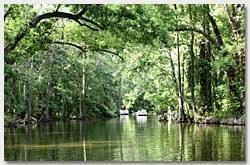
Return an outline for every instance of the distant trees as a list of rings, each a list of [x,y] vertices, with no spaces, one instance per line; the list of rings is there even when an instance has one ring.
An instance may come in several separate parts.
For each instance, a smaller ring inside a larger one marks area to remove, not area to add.
[[[178,111],[180,121],[196,120],[197,116],[213,116],[218,118],[229,117],[238,117],[244,114],[245,98],[244,78],[245,66],[245,10],[244,5],[132,5],[49,5],[45,7],[38,7],[34,5],[13,5],[5,5],[4,23],[5,27],[4,31],[5,79],[5,115],[15,119],[19,118],[27,120],[32,117],[42,120],[77,118],[81,119],[114,116],[121,104],[125,104],[128,108],[132,108],[138,100],[142,100],[156,112]]]

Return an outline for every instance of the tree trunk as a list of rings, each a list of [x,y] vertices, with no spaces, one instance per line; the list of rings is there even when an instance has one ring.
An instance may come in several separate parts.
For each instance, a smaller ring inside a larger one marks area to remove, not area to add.
[[[232,66],[231,65],[227,71],[227,75],[229,80],[229,88],[232,101],[235,100],[239,103],[240,106],[238,107],[237,112],[241,113],[241,115],[244,111],[244,102],[245,94],[244,90],[242,95],[239,90],[239,86],[237,81],[245,83],[244,82],[245,78],[245,50],[243,47],[239,52],[235,53],[234,58],[235,61],[238,67],[236,68]],[[229,22],[231,26],[231,30],[233,33],[232,40],[237,43],[235,44],[240,44],[240,40],[244,41],[245,36],[245,32],[241,26],[244,26],[242,25],[241,24],[240,19],[244,13],[244,9],[245,9],[244,5],[239,5],[241,4],[236,5],[232,4],[233,5],[226,5],[226,11],[228,15]],[[240,85],[244,86],[244,84]]]
[[[18,82],[18,107],[21,111],[22,109],[22,94],[21,83],[19,79]]]
[[[179,126],[179,145],[180,157],[180,161],[183,161],[184,151],[184,129],[185,125],[184,127],[183,123],[180,123]]]
[[[177,30],[176,35],[177,45],[177,49],[178,65],[178,84],[179,92],[178,90],[179,96],[179,121],[182,122],[186,121],[186,119],[184,111],[184,102],[183,98],[184,100],[182,93],[183,95],[182,88],[181,73],[181,67],[180,56],[179,41],[179,33]],[[174,5],[175,9],[176,11],[177,9],[177,5]],[[178,27],[179,25],[177,20],[177,22],[177,29]],[[176,19],[178,20],[177,13],[176,15]]]
[[[25,117],[23,118],[27,119],[28,117],[27,111],[26,108],[26,104],[27,106],[26,101],[27,101],[26,98],[26,82],[24,82],[23,89],[23,102],[22,106],[23,104],[23,109],[24,111],[22,112],[25,112]]]
[[[236,77],[241,77],[239,78],[240,82],[244,82],[245,78],[245,52],[244,48],[235,54],[234,59],[238,67],[229,66],[229,67],[226,71],[229,82],[229,89],[231,97],[232,98],[236,98],[236,101],[240,103],[239,110],[237,111],[243,112],[244,106],[244,98],[243,98],[245,95],[243,91],[243,96],[239,93],[239,88],[237,85],[237,81],[238,81]],[[229,23],[231,26],[232,37],[232,41],[236,42],[236,44],[240,44],[239,42],[240,40],[244,40],[245,34],[244,26],[241,25],[240,19],[245,10],[243,9],[245,9],[244,5],[237,4],[237,5],[231,4],[233,5],[225,5],[225,10],[228,16]],[[224,46],[224,43],[220,33],[220,31],[214,18],[210,15],[209,11],[207,11],[208,16],[213,28],[216,38],[218,44],[219,42],[220,48]],[[225,52],[224,54],[223,52],[223,56],[227,56],[229,52]],[[216,82],[215,87],[218,86]],[[216,96],[214,96],[215,98],[216,100]],[[218,105],[217,103],[214,104]]]
[[[185,112],[185,117],[186,119],[184,120],[187,120],[187,118],[190,118],[189,111],[188,107],[186,106],[185,95],[184,87],[185,77],[185,59],[183,55],[182,62],[182,67],[181,65],[182,69],[182,74],[181,89],[181,94],[183,101],[183,109],[185,110],[184,114]]]
[[[190,48],[190,55],[191,63],[190,72],[190,76],[191,80],[190,87],[192,102],[192,110],[195,115],[196,109],[195,92],[194,89],[195,85],[194,70],[194,52],[193,48],[194,44],[194,33],[195,32],[191,31]],[[192,14],[192,5],[189,4],[189,15],[191,26],[192,27],[194,27],[193,19]]]
[[[80,95],[79,111],[79,119],[84,119],[82,118],[86,117],[85,102],[86,96],[85,98],[86,94],[86,83],[87,77],[86,75],[87,71],[85,66],[84,66],[83,67],[82,77],[81,79],[82,81],[81,86],[80,90],[81,88]],[[84,64],[86,61],[87,55],[86,57],[86,52],[83,52],[82,55],[83,65],[84,65]]]
[[[46,121],[49,121],[50,119],[50,115],[49,108],[51,93],[51,80],[49,80],[47,86],[47,97],[45,111]]]
[[[200,92],[200,114],[204,116],[205,112],[211,112],[212,108],[211,86],[211,66],[210,61],[211,63],[210,56],[210,42],[204,39],[201,41],[200,48]],[[203,31],[209,35],[210,34],[209,27],[209,23],[207,19],[207,13],[209,10],[209,6],[207,5],[203,5],[203,8],[206,12],[203,13],[202,23]]]
[[[122,83],[122,79],[120,76],[119,81],[119,89],[118,93],[119,91],[118,98],[117,111],[118,116],[119,115],[119,111],[121,108],[121,91],[122,93],[121,89]]]
[[[178,86],[177,79],[175,73],[175,69],[173,61],[171,54],[171,53],[172,52],[168,51],[170,62],[172,71],[172,75],[175,86],[176,96],[177,97],[179,98]]]
[[[31,114],[32,110],[32,104],[33,100],[32,87],[33,81],[32,83],[33,79],[32,81],[33,77],[33,57],[32,55],[29,65],[30,63],[30,73],[28,79],[28,89],[29,93],[28,104],[28,108],[26,112],[25,120],[29,121],[30,119]]]
[[[80,84],[80,88],[79,97],[80,98],[79,103],[79,119],[82,119],[83,118],[82,105],[82,83],[83,85],[82,81]],[[81,80],[83,79],[82,77]],[[82,74],[82,76],[83,76],[83,75]]]
[[[84,79],[84,85],[83,83],[84,87],[83,104],[83,114],[85,118],[87,114],[85,113],[87,113],[86,104],[87,89],[87,84],[88,86],[87,81],[88,75],[87,71],[87,67],[85,67],[84,76],[85,74]],[[85,56],[85,61],[86,59],[86,54]]]

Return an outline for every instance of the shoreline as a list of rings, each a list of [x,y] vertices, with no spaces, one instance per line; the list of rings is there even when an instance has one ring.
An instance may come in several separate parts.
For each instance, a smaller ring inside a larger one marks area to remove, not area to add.
[[[173,121],[177,123],[197,124],[208,125],[214,125],[221,126],[219,125],[232,126],[246,126],[245,119],[243,116],[238,119],[234,118],[227,118],[218,120],[218,119],[207,118],[203,119],[199,119],[195,121],[188,121],[182,122],[175,119],[170,120]],[[91,122],[101,120],[106,120],[111,118],[102,118],[84,119],[71,118],[69,119],[54,119],[47,121],[41,121],[22,123],[18,122],[18,120],[12,121],[8,123],[4,123],[4,128],[13,128],[25,126],[30,126],[38,124],[47,123],[51,123],[59,121],[63,121],[65,122],[72,121],[87,122]],[[167,123],[169,120],[165,118],[164,120],[159,120],[160,116],[158,116],[158,121],[161,123]],[[119,116],[115,117],[118,118]]]
[[[187,120],[189,121],[179,121],[176,119],[175,119],[171,121],[175,121],[179,123],[187,123],[196,124],[213,125],[222,125],[239,126],[244,126],[246,125],[245,121],[246,121],[244,116],[241,117],[237,119],[235,118],[231,118],[217,119],[213,118],[209,117],[210,118],[205,118],[201,119],[203,118],[196,119],[193,121]],[[163,122],[165,123],[169,121],[169,120],[165,118],[163,119],[159,119],[158,118],[159,122]]]

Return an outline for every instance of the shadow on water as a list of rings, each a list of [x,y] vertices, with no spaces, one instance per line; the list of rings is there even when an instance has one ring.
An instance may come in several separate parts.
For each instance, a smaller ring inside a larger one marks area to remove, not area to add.
[[[102,121],[93,121],[86,123],[79,121],[74,121],[47,123],[43,123],[39,124],[34,127],[27,126],[18,128],[5,128],[4,143],[5,153],[5,160],[79,160],[83,161],[94,160],[147,161],[184,161],[195,160],[199,161],[206,160],[230,160],[245,161],[245,126],[223,126],[209,125],[181,124],[173,122],[161,123],[157,120],[157,116],[134,116],[130,117],[125,115],[114,119]]]

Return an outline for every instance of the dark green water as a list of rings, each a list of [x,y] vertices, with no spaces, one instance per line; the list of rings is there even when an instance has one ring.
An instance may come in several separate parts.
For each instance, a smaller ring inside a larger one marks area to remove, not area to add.
[[[235,126],[221,126],[189,125],[182,125],[174,123],[168,123],[164,124],[157,121],[157,116],[139,117],[140,118],[123,116],[122,118],[113,119],[104,121],[95,121],[87,123],[83,123],[78,121],[62,122],[44,123],[31,127],[16,128],[16,129],[5,128],[5,144],[4,148],[6,161],[11,160],[77,160],[83,161],[88,160],[145,161],[186,161],[191,160],[195,161],[210,160],[230,160],[245,161],[245,127]]]

